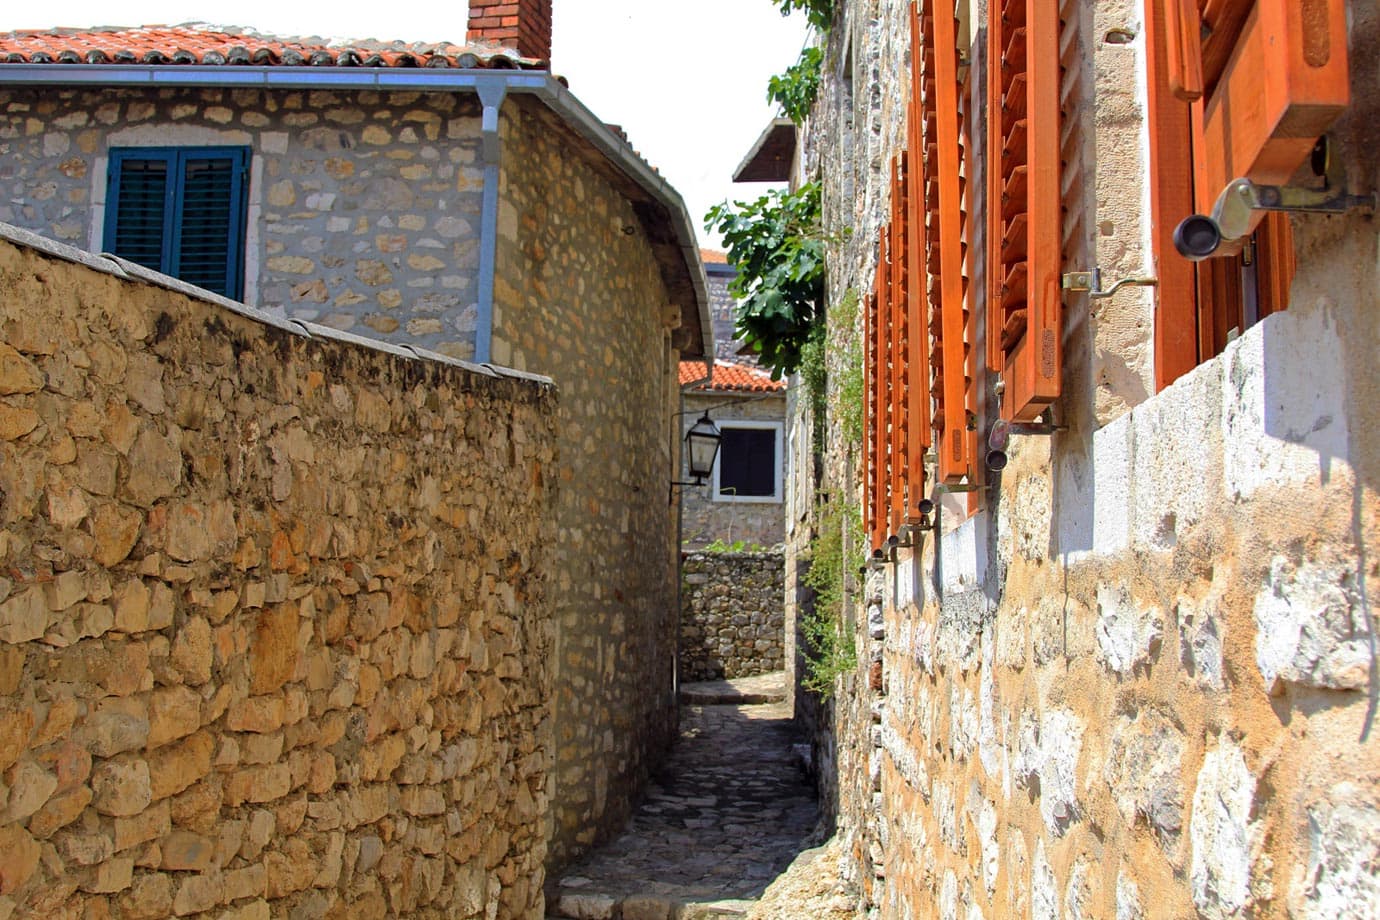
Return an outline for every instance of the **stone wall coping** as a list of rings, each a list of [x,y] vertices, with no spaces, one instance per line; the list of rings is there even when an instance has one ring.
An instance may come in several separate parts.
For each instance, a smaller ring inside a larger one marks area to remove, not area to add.
[[[514,379],[545,387],[555,388],[552,378],[491,364],[477,364],[450,357],[427,349],[406,345],[399,345],[335,329],[315,323],[287,319],[231,299],[108,253],[97,254],[53,240],[23,228],[0,222],[0,239],[60,259],[129,281],[152,285],[179,293],[192,299],[215,305],[264,325],[301,337],[333,340],[411,360],[416,360],[453,366],[481,376]]]
[[[766,561],[781,559],[786,555],[784,550],[774,551],[770,550],[753,552],[745,551],[739,552],[725,551],[689,550],[684,552],[684,557],[718,558],[740,560],[748,559]]]

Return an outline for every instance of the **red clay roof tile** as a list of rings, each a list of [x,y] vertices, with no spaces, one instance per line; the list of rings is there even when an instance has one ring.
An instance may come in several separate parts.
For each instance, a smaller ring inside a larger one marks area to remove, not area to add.
[[[713,370],[712,379],[693,387],[692,392],[728,391],[739,392],[762,392],[785,391],[787,383],[783,380],[772,380],[769,372],[749,365],[733,363],[716,359]],[[679,368],[679,381],[682,386],[695,383],[705,377],[703,361],[681,361]]]
[[[415,43],[277,36],[246,28],[190,23],[172,26],[65,28],[0,32],[0,64],[200,64],[205,65],[415,67],[439,68],[544,69],[545,63],[520,57],[513,50],[489,44]]]

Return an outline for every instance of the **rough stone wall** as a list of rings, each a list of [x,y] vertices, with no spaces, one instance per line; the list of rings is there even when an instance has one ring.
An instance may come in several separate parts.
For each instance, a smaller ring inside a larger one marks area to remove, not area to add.
[[[548,518],[555,498],[555,398],[549,386],[291,332],[161,287],[129,281],[0,241],[0,747],[0,916],[223,916],[540,918],[552,739]]]
[[[782,501],[724,501],[713,498],[712,481],[707,480],[704,486],[686,486],[679,489],[682,505],[681,540],[687,548],[698,549],[717,540],[729,544],[739,541],[767,548],[780,546],[784,538],[785,488],[782,484]],[[687,394],[683,397],[684,411],[680,418],[682,439],[706,409],[717,424],[739,420],[785,422],[785,396],[775,395],[768,399],[753,398],[761,394],[738,394],[719,392]],[[688,460],[684,460],[679,478],[688,479]],[[788,441],[782,433],[782,453],[786,451]],[[784,471],[786,461],[784,455],[781,459]]]
[[[225,89],[137,91],[42,90],[0,89],[0,219],[90,251],[102,251],[108,156],[110,147],[234,145],[252,148],[244,301],[293,318],[421,346],[458,358],[472,358],[477,317],[478,228],[482,183],[479,107],[472,94],[300,91]]]
[[[742,677],[784,670],[784,556],[780,553],[688,552],[681,567],[683,583],[679,662],[681,679],[691,681]]]
[[[510,100],[503,109],[504,153],[493,354],[499,361],[550,375],[561,391],[557,466],[562,498],[544,535],[555,574],[552,596],[558,621],[555,682],[556,768],[552,774],[553,830],[550,865],[554,867],[623,826],[651,771],[674,739],[676,716],[673,682],[678,584],[673,510],[666,500],[677,458],[671,420],[678,398],[678,355],[670,349],[668,321],[680,318],[680,307],[671,308],[653,253],[631,204],[603,175],[574,154],[560,127],[529,100]]]
[[[1295,217],[1299,269],[1288,312],[1270,317],[1167,390],[1151,396],[1145,295],[1131,291],[1090,311],[1081,298],[1069,301],[1066,395],[1055,411],[1071,428],[1051,439],[1021,437],[973,516],[944,513],[939,536],[873,575],[858,630],[860,669],[839,682],[833,737],[840,824],[867,907],[882,917],[1368,917],[1380,912],[1380,743],[1375,736],[1377,571],[1371,548],[1380,534],[1380,386],[1372,369],[1380,332],[1375,306],[1380,239],[1371,216]],[[1127,90],[1144,72],[1142,39],[1121,47],[1088,39],[1138,20],[1139,4],[1070,6],[1068,99],[1084,135],[1069,137],[1069,259],[1097,259],[1128,275],[1150,264],[1141,202],[1142,96]],[[885,213],[877,171],[893,149],[885,99],[905,97],[890,77],[904,3],[846,3],[829,39],[832,56],[851,32],[857,73],[872,73],[874,82],[847,93],[830,58],[806,162],[823,168],[827,216],[860,206],[859,227]],[[1353,192],[1380,185],[1377,80],[1380,16],[1352,6],[1353,106],[1333,131]],[[870,272],[869,255],[842,241],[830,254],[831,301]],[[832,432],[825,489],[844,490],[857,476]],[[981,95],[982,43],[973,54]]]
[[[737,302],[729,293],[728,286],[737,273],[733,267],[722,263],[705,263],[708,286],[710,313],[713,327],[716,358],[737,363],[757,364],[755,356],[741,356],[736,353],[742,344],[735,336]]]

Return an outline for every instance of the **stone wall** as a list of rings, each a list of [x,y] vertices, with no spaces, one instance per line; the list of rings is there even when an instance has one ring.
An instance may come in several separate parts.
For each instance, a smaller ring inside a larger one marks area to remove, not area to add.
[[[472,358],[477,320],[478,229],[482,183],[479,106],[473,94],[239,90],[235,89],[163,90],[149,92],[0,89],[0,219],[93,252],[102,252],[109,148],[226,145],[251,147],[244,300],[251,305],[271,305],[272,312],[345,330],[413,343],[459,358]]]
[[[551,375],[560,389],[558,461],[552,472],[562,485],[560,501],[543,535],[554,571],[552,599],[559,630],[552,658],[555,674],[556,769],[552,774],[553,830],[550,865],[554,868],[623,826],[648,777],[675,738],[676,718],[673,678],[678,587],[674,519],[666,495],[679,455],[670,420],[678,402],[678,355],[670,348],[670,329],[682,313],[669,299],[642,222],[624,193],[578,155],[564,128],[532,99],[511,99],[503,109],[504,154],[493,347],[497,360]]]
[[[685,555],[682,567],[682,610],[680,628],[679,679],[689,681],[742,677],[784,670],[784,559],[781,553],[692,552]]]
[[[549,521],[555,494],[555,398],[549,385],[386,349],[315,336],[166,288],[117,278],[109,261],[66,250],[104,272],[54,258],[66,248],[31,239],[20,247],[0,240],[0,752],[0,916],[221,917],[540,917],[552,733]]]
[[[1091,309],[1083,299],[1070,299],[1058,436],[1014,438],[1009,467],[989,480],[975,513],[946,502],[937,536],[870,576],[856,624],[861,666],[836,687],[827,788],[837,788],[839,823],[865,907],[882,917],[1370,917],[1380,911],[1380,744],[1374,732],[1378,579],[1371,548],[1380,536],[1380,386],[1372,369],[1380,328],[1374,307],[1380,239],[1370,215],[1294,217],[1299,268],[1288,311],[1268,318],[1169,388],[1151,394],[1147,295],[1128,291]],[[1141,5],[1106,0],[1066,19],[1066,102],[1079,110],[1067,143],[1068,263],[1115,265],[1119,276],[1153,271],[1145,236],[1142,95],[1143,39],[1118,46],[1100,41],[1111,27],[1138,28]],[[844,3],[830,35],[821,105],[811,123],[806,161],[822,169],[828,219],[874,227],[888,207],[882,170],[897,148],[905,49],[903,2]],[[1377,79],[1380,15],[1352,7],[1353,106],[1333,132],[1353,190],[1370,191],[1380,179],[1380,108],[1367,90]],[[831,304],[871,276],[870,252],[844,239],[830,251]],[[856,502],[857,459],[832,430],[826,457],[825,492]],[[985,52],[978,40],[971,55],[980,95]]]

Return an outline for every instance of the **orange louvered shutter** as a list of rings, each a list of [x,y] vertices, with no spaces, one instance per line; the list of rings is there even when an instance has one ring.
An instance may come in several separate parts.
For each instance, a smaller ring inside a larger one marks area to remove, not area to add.
[[[1059,0],[990,0],[988,29],[989,91],[988,102],[988,365],[1002,380],[1001,415],[1009,421],[1033,421],[1061,392],[1062,355],[1060,143]]]
[[[1257,213],[1251,258],[1241,255],[1242,244],[1222,247],[1220,255],[1194,266],[1180,257],[1172,245],[1173,228],[1191,212],[1210,213],[1226,184],[1239,177],[1263,184],[1284,184],[1308,157],[1318,139],[1350,101],[1345,0],[1153,0],[1147,8],[1147,56],[1152,66],[1149,93],[1155,255],[1159,280],[1156,317],[1156,383],[1162,389],[1198,363],[1220,352],[1232,335],[1270,313],[1285,309],[1294,269],[1293,232],[1287,215]]]
[[[863,473],[864,511],[865,527],[870,550],[880,547],[877,480],[880,459],[879,392],[878,386],[879,370],[879,297],[874,293],[867,297],[864,307],[865,333],[864,353],[865,357],[864,429],[865,459]]]
[[[912,138],[913,148],[923,156],[924,242],[928,277],[931,388],[936,408],[932,421],[936,436],[939,481],[950,485],[973,480],[976,454],[974,373],[968,315],[965,239],[966,220],[964,162],[965,143],[958,74],[957,23],[951,5],[933,0],[923,0],[912,11],[913,94],[919,103]]]
[[[923,226],[922,189],[919,173],[920,156],[907,151],[902,154],[902,198],[897,207],[905,223],[904,248],[897,262],[904,266],[903,309],[904,322],[899,351],[905,364],[904,405],[905,446],[904,467],[906,486],[904,519],[906,523],[917,523],[922,519],[918,506],[927,494],[924,456],[931,443],[931,421],[928,382],[929,376],[925,302],[921,280],[924,275],[922,230]],[[918,144],[910,148],[918,151]]]

